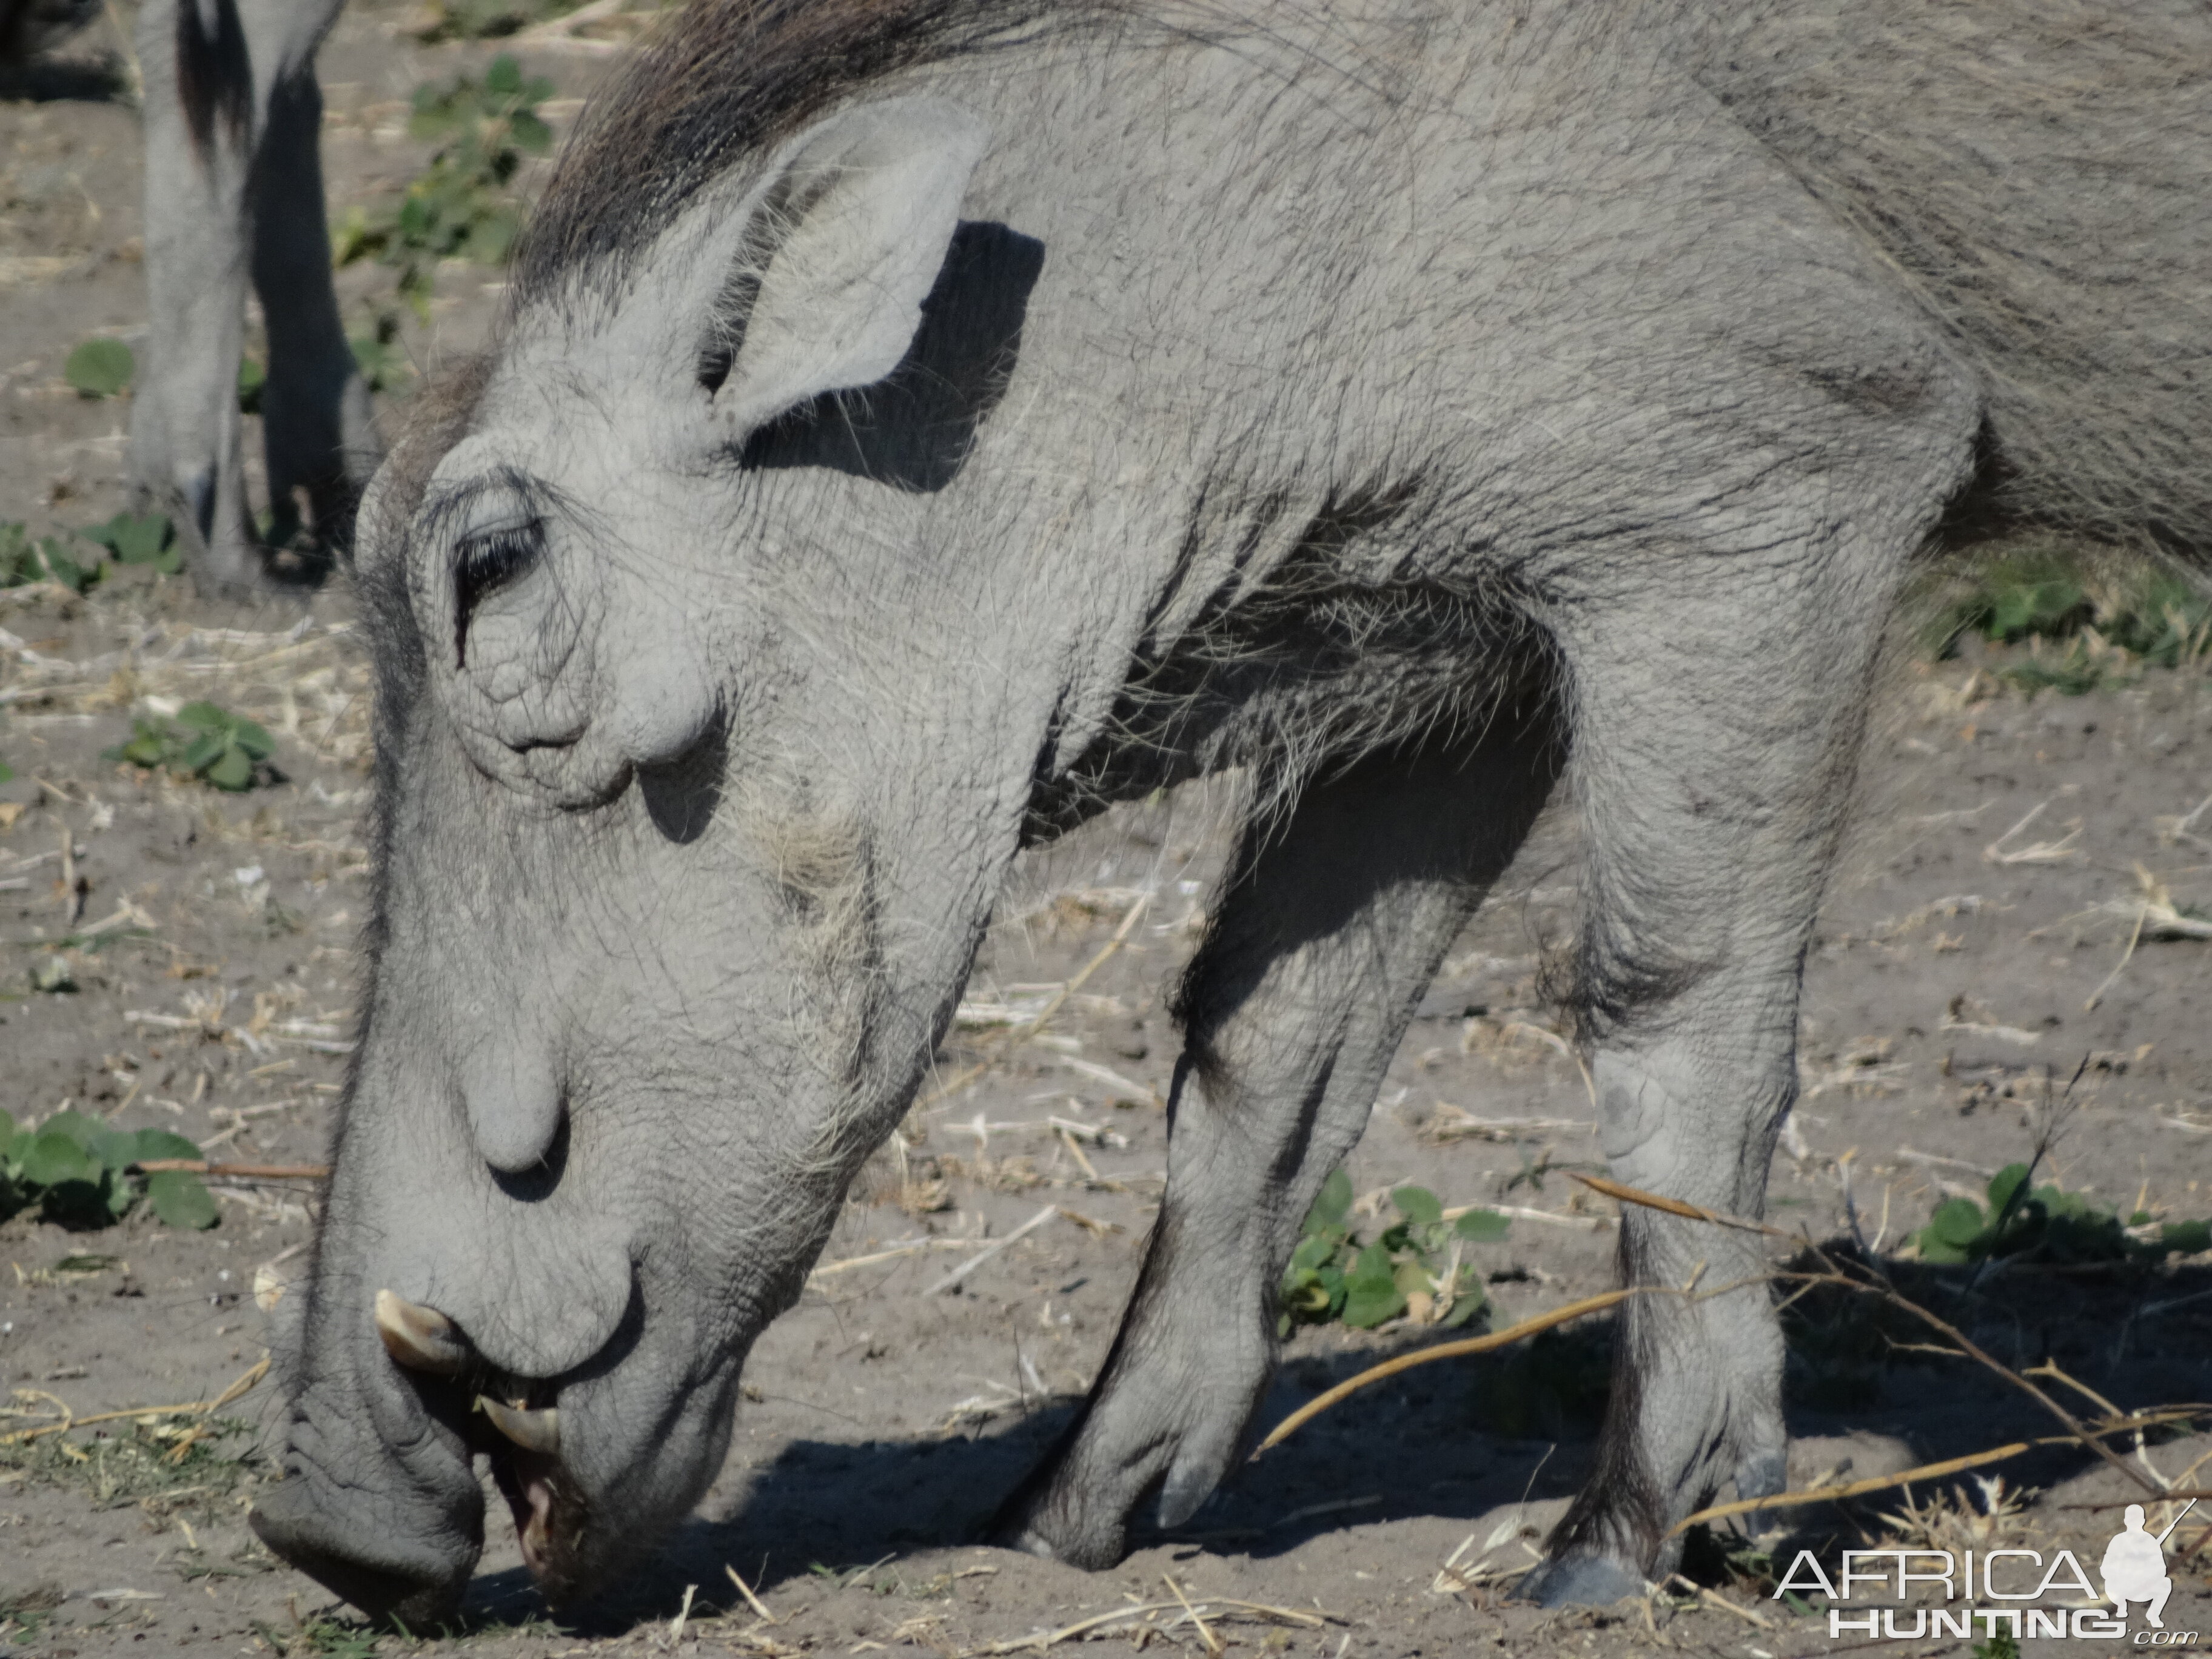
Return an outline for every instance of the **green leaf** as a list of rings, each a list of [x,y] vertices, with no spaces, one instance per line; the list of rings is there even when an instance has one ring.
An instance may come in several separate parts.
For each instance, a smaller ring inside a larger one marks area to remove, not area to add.
[[[64,1133],[41,1130],[20,1159],[24,1179],[35,1186],[50,1187],[70,1182],[89,1182],[98,1174],[94,1164],[76,1141]]]
[[[517,146],[527,153],[543,156],[549,152],[552,144],[552,131],[539,117],[527,110],[520,110],[510,118],[509,132]]]
[[[82,342],[70,352],[64,366],[64,379],[82,396],[97,398],[115,396],[131,382],[136,368],[135,356],[125,343],[111,338],[97,337]]]
[[[11,781],[15,775],[11,768],[3,761],[0,761],[0,784]]]
[[[2160,1231],[2160,1247],[2166,1252],[2179,1254],[2196,1254],[2212,1249],[2212,1224],[2203,1220],[2163,1224]]]
[[[88,564],[81,563],[71,552],[66,541],[60,538],[43,538],[36,545],[36,562],[40,579],[50,580],[76,592],[82,592],[97,577],[97,560]]]
[[[1990,1216],[1993,1218],[2000,1215],[2027,1177],[2028,1167],[2025,1163],[2014,1163],[2005,1167],[1990,1178],[1987,1188]]]
[[[1923,1233],[1941,1243],[1961,1250],[1978,1241],[1985,1224],[1983,1208],[1970,1199],[1953,1198],[1943,1204],[1934,1213]]]
[[[1340,1226],[1349,1210],[1354,1195],[1349,1175],[1340,1167],[1328,1177],[1308,1213],[1306,1230],[1310,1231],[1319,1226]]]
[[[1406,1308],[1406,1298],[1395,1284],[1386,1281],[1379,1285],[1356,1281],[1348,1286],[1341,1316],[1343,1323],[1353,1328],[1370,1328],[1398,1316]]]
[[[1288,1267],[1289,1274],[1309,1274],[1316,1271],[1334,1255],[1337,1244],[1334,1239],[1324,1234],[1315,1233],[1303,1238],[1294,1251]]]
[[[1379,1243],[1369,1245],[1360,1251],[1346,1275],[1347,1285],[1354,1286],[1395,1283],[1395,1265],[1389,1250]]]
[[[267,730],[254,721],[240,717],[234,719],[230,728],[230,734],[235,744],[256,761],[265,759],[273,753],[275,746],[272,738]]]
[[[493,61],[485,72],[483,84],[486,90],[502,94],[512,95],[520,93],[524,86],[519,61],[512,54],[502,53]]]
[[[495,266],[505,262],[519,229],[519,218],[512,213],[500,212],[486,216],[470,230],[462,251],[474,263]]]
[[[201,1231],[216,1225],[220,1217],[216,1200],[198,1179],[183,1171],[156,1171],[147,1177],[146,1190],[150,1206],[161,1220],[170,1226]]]
[[[179,723],[198,731],[220,732],[228,730],[234,718],[216,704],[204,700],[187,703],[179,709],[176,717]]]
[[[201,735],[188,744],[176,758],[177,768],[188,774],[197,775],[204,772],[233,748],[226,733],[210,732]]]
[[[1441,1323],[1443,1328],[1455,1328],[1462,1325],[1480,1313],[1487,1306],[1487,1295],[1477,1286],[1462,1291],[1455,1300],[1449,1313]]]
[[[1393,1202],[1408,1221],[1417,1225],[1432,1224],[1442,1221],[1443,1205],[1434,1193],[1425,1188],[1411,1185],[1397,1189],[1393,1194]]]
[[[1458,1217],[1455,1225],[1455,1231],[1462,1238],[1472,1243],[1494,1243],[1506,1237],[1510,1224],[1510,1218],[1492,1210],[1477,1209]]]
[[[266,382],[266,371],[259,362],[250,357],[241,356],[237,378],[237,392],[240,411],[246,414],[260,414],[262,396]]]
[[[127,564],[151,564],[170,574],[182,569],[181,555],[174,544],[173,529],[168,518],[160,514],[134,514],[121,512],[106,522],[78,532],[87,540],[106,548],[118,562]]]
[[[203,1155],[199,1146],[186,1138],[166,1129],[149,1128],[137,1132],[131,1162],[141,1162],[157,1159],[200,1159]]]
[[[106,1170],[119,1172],[134,1161],[137,1154],[137,1136],[133,1133],[115,1130],[103,1125],[83,1140],[85,1152],[95,1164]]]
[[[72,1109],[56,1113],[39,1125],[40,1133],[56,1133],[64,1136],[81,1149],[88,1149],[96,1135],[104,1130],[105,1126],[87,1115]]]
[[[253,780],[254,764],[253,758],[234,743],[224,745],[220,757],[204,770],[206,780],[216,787],[232,792],[242,791],[250,787]]]

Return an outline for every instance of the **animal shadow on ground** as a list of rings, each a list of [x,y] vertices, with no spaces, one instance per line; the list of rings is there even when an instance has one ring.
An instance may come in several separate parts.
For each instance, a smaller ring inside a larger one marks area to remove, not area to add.
[[[1267,1559],[1363,1522],[1425,1516],[1474,1522],[1570,1497],[1587,1474],[1607,1394],[1613,1326],[1603,1316],[1493,1353],[1413,1369],[1352,1396],[1236,1474],[1187,1526],[1164,1533],[1139,1517],[1130,1547]],[[695,1519],[630,1579],[562,1623],[580,1635],[614,1635],[671,1615],[693,1585],[702,1608],[733,1600],[724,1567],[733,1565],[763,1594],[809,1577],[895,1585],[903,1555],[981,1542],[997,1504],[1073,1420],[1077,1402],[1062,1396],[986,1431],[854,1443],[794,1439],[758,1468],[726,1520]],[[1978,1270],[1886,1260],[1880,1266],[1899,1293],[1953,1325],[2014,1373],[2051,1365],[2124,1411],[2212,1400],[2212,1265],[1993,1263]],[[1888,1473],[1837,1465],[1824,1443],[1845,1437],[1887,1441],[1893,1468],[1930,1463],[2063,1431],[2047,1410],[1977,1361],[1926,1352],[1948,1340],[1903,1310],[1872,1297],[1824,1288],[1803,1296],[1785,1315],[1794,1484]],[[1878,1534],[1899,1492],[1781,1511],[1759,1539],[1761,1553],[1786,1562],[1800,1547],[1826,1553]],[[1411,1334],[1363,1351],[1320,1355],[1295,1342],[1257,1420],[1270,1426],[1323,1390],[1392,1356],[1431,1345],[1431,1333]],[[2092,1468],[2098,1459],[2079,1446],[2051,1446],[1978,1472],[2002,1474],[2009,1489],[2048,1488]],[[527,1577],[518,1569],[479,1577],[467,1599],[471,1620],[510,1621],[543,1613]],[[1692,1540],[1686,1571],[1709,1583],[1738,1574],[1743,1538]],[[2103,1414],[2095,1401],[2041,1370],[2033,1380],[2086,1423]],[[1972,1474],[1912,1487],[1923,1504],[1943,1486],[1969,1486]],[[1509,1547],[1492,1558],[1509,1574],[1534,1559]],[[1556,1507],[1534,1516],[1523,1540],[1533,1550]],[[1848,1243],[1829,1243],[1832,1258],[1856,1259]]]

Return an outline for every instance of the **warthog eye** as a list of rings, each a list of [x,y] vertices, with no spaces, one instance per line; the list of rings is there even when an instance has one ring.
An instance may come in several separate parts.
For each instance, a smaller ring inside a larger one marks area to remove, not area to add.
[[[534,520],[529,523],[483,531],[463,538],[457,549],[455,575],[455,619],[457,664],[465,667],[466,633],[475,609],[483,598],[524,575],[538,557],[543,547],[542,526]]]

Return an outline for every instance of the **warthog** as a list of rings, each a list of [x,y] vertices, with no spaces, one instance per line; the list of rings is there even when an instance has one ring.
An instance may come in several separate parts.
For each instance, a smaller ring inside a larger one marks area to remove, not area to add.
[[[1631,1184],[1752,1217],[1793,1089],[1801,963],[1850,783],[1879,634],[1917,550],[2005,514],[2188,546],[2212,529],[2212,217],[2204,210],[2212,24],[2197,4],[1802,0],[1717,9],[1384,0],[708,0],[684,13],[589,112],[536,214],[493,351],[447,378],[364,498],[357,568],[380,683],[372,971],[314,1268],[278,1338],[289,1449],[254,1523],[278,1553],[363,1607],[434,1615],[460,1594],[483,1539],[474,1457],[488,1454],[546,1593],[580,1595],[684,1515],[717,1471],[749,1344],[799,1292],[855,1168],[915,1096],[1017,852],[1129,795],[1225,767],[1247,770],[1252,805],[1182,988],[1166,1195],[1125,1323],[1080,1417],[1000,1512],[1002,1540],[1089,1567],[1114,1562],[1139,1504],[1180,1522],[1232,1468],[1275,1360],[1274,1286],[1310,1200],[1353,1143],[1422,987],[1560,777],[1571,777],[1588,848],[1575,1005],[1610,1168]],[[1629,1303],[1597,1468],[1524,1590],[1547,1601],[1611,1600],[1673,1561],[1669,1527],[1723,1487],[1771,1495],[1784,1478],[1780,1341],[1768,1294]],[[1620,1236],[1626,1279],[1723,1285],[1761,1267],[1742,1234],[1636,1209]]]

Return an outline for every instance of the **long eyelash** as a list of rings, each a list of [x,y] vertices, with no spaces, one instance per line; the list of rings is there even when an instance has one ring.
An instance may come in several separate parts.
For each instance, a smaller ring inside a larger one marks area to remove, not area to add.
[[[454,579],[456,596],[455,615],[457,666],[465,667],[466,633],[474,610],[483,597],[517,579],[536,561],[542,549],[541,525],[534,520],[529,524],[491,531],[465,538],[458,546]]]

